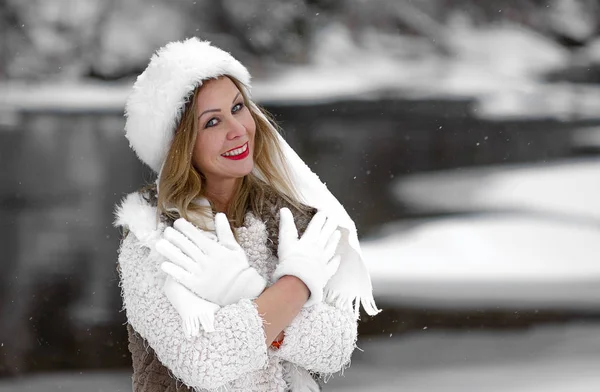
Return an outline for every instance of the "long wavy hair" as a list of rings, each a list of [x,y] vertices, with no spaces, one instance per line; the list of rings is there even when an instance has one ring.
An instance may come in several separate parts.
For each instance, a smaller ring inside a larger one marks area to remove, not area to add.
[[[232,226],[237,227],[242,226],[246,212],[251,211],[258,216],[263,212],[265,198],[270,197],[280,197],[302,212],[308,211],[299,199],[297,191],[292,184],[278,140],[279,128],[270,114],[250,100],[243,85],[235,78],[227,76],[237,87],[256,125],[254,156],[255,170],[239,180],[230,203],[225,212]],[[206,195],[205,176],[192,165],[192,157],[197,136],[197,116],[194,114],[201,85],[194,90],[187,102],[176,130],[158,181],[158,195],[157,206],[158,212],[173,220],[182,217],[203,228],[202,219],[196,219],[197,214],[207,217],[212,215],[214,207],[211,201],[211,208],[203,207],[193,201]],[[260,178],[254,173],[257,168],[264,178]]]

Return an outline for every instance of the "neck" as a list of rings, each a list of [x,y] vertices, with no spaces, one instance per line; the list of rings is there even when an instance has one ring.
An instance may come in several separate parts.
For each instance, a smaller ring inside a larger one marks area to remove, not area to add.
[[[226,212],[233,195],[238,183],[239,179],[227,179],[225,180],[221,180],[217,182],[211,181],[207,181],[206,190],[205,196],[212,202],[217,212]]]

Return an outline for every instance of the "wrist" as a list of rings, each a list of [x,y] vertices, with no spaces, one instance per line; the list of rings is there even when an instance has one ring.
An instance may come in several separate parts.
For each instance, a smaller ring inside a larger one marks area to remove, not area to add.
[[[302,294],[307,301],[310,295],[310,291],[309,287],[305,284],[303,280],[293,275],[285,275],[280,277],[277,281],[287,285],[290,289],[297,292]]]
[[[275,339],[271,344],[271,348],[277,350],[280,348],[283,343],[284,339],[284,332],[282,331]]]

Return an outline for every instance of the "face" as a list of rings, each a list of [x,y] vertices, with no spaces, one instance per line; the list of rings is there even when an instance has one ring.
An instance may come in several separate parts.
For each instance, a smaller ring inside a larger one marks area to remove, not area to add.
[[[219,184],[243,177],[251,172],[254,166],[253,155],[256,126],[249,109],[245,106],[242,94],[231,80],[225,76],[221,78],[204,82],[198,94],[196,110],[197,120],[197,139],[194,148],[192,161],[196,169],[203,173],[209,187],[219,187]]]

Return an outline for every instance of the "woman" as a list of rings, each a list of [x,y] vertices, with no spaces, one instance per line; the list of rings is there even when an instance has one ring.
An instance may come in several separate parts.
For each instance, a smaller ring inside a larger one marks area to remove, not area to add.
[[[126,136],[139,158],[159,174],[155,185],[127,196],[117,209],[115,225],[125,228],[119,255],[119,270],[134,370],[133,385],[135,391],[227,390],[232,391],[319,391],[318,379],[343,369],[349,362],[356,341],[358,313],[361,302],[368,314],[377,314],[369,276],[362,260],[354,223],[336,199],[284,141],[271,121],[250,99],[250,77],[246,69],[228,53],[194,38],[166,45],[153,56],[146,70],[138,77],[126,105]]]

